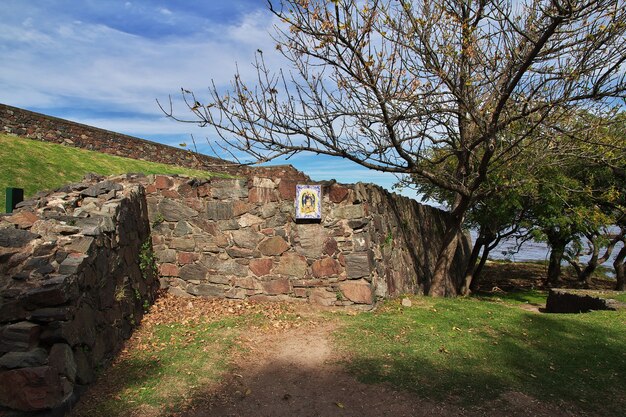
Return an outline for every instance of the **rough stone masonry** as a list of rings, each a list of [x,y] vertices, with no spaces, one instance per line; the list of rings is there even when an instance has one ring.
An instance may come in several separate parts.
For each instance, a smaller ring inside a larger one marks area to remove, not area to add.
[[[377,299],[422,291],[430,281],[447,214],[371,185],[323,183],[322,221],[296,221],[294,214],[295,185],[313,181],[288,166],[254,171],[248,178],[196,179],[183,177],[127,175],[108,178],[93,177],[23,202],[11,216],[0,216],[0,407],[28,412],[64,408],[93,377],[94,370],[113,355],[152,302],[158,286],[183,297],[206,296],[258,300],[285,300],[331,306],[371,307]],[[456,257],[456,279],[462,279],[462,261],[469,251],[469,241],[464,236]]]

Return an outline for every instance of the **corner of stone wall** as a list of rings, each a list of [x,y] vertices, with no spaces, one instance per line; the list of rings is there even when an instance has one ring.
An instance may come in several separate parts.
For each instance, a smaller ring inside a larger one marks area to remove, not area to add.
[[[71,185],[20,204],[14,214],[0,216],[0,408],[27,412],[60,409],[72,402],[80,388],[94,380],[94,370],[111,358],[141,319],[145,309],[153,302],[158,284],[152,262],[145,194],[142,185],[124,186],[114,181],[93,177],[88,181]]]

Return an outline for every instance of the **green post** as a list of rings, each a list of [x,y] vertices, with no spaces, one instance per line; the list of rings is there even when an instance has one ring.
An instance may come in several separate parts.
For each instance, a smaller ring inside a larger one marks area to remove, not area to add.
[[[14,188],[8,187],[10,188],[6,188],[6,213],[12,213],[16,206],[18,204],[23,201],[24,197],[24,190],[20,188]]]

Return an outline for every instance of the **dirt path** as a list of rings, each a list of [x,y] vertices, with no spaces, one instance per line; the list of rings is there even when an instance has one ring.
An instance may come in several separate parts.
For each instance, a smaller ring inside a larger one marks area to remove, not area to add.
[[[467,409],[444,403],[437,403],[421,399],[414,394],[396,391],[386,386],[361,384],[341,368],[330,338],[336,324],[327,320],[313,320],[301,327],[280,331],[255,333],[247,336],[250,353],[239,358],[234,369],[206,404],[184,414],[185,417],[220,416],[256,416],[260,417],[309,416],[473,416],[570,416],[561,410],[550,408],[520,393],[510,393],[479,408]]]
[[[234,370],[227,378],[221,389],[214,395],[213,402],[207,409],[191,412],[186,416],[270,416],[274,417],[293,416],[447,416],[449,410],[440,409],[432,403],[427,406],[406,394],[396,392],[386,387],[362,384],[339,368],[329,337],[335,325],[327,321],[313,321],[301,327],[283,331],[249,335],[246,341],[252,352],[239,360]]]

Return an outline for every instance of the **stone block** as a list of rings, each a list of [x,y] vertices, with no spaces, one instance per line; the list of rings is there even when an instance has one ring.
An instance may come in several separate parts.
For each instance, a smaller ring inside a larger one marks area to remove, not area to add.
[[[65,246],[64,250],[68,252],[76,252],[86,254],[90,251],[95,241],[93,237],[86,236],[82,236],[76,238],[72,240],[70,244]]]
[[[330,189],[328,193],[330,200],[334,203],[340,203],[344,201],[348,195],[349,195],[350,191],[348,188],[335,184],[330,187]]]
[[[16,213],[11,216],[9,216],[6,220],[17,225],[21,229],[27,229],[31,227],[39,218],[35,213],[31,211],[24,210]]]
[[[224,260],[219,259],[215,259],[209,269],[218,273],[218,274],[238,276],[247,276],[248,271],[248,267],[244,265],[240,264],[234,260],[230,259]]]
[[[209,201],[206,208],[207,214],[207,218],[211,220],[226,220],[234,218],[234,208],[232,202]]]
[[[270,178],[257,177],[253,177],[252,180],[252,186],[255,187],[273,189],[276,187],[276,183]]]
[[[193,295],[205,297],[223,297],[225,292],[225,288],[218,285],[206,284],[200,284],[198,285],[192,285],[188,287],[188,292]]]
[[[201,264],[188,264],[180,268],[179,275],[180,278],[186,281],[193,280],[205,280],[208,271],[207,267]]]
[[[207,280],[208,282],[216,284],[229,285],[231,281],[231,278],[227,276],[217,274],[213,274],[209,273],[207,276]]]
[[[174,184],[174,183],[171,177],[160,175],[156,175],[155,179],[153,184],[156,189],[161,190],[167,189],[171,188]]]
[[[289,244],[282,238],[278,236],[274,236],[266,239],[259,244],[258,248],[261,253],[266,256],[276,256],[282,254],[289,249]]]
[[[308,266],[307,261],[305,257],[292,252],[289,252],[284,254],[280,257],[278,265],[274,269],[273,273],[275,274],[293,277],[298,278],[303,278],[306,274]]]
[[[262,204],[278,201],[278,197],[275,189],[271,188],[254,187],[249,190],[249,203]]]
[[[257,216],[253,215],[249,213],[244,213],[238,220],[240,227],[244,228],[256,225],[263,223],[263,219]]]
[[[56,370],[49,366],[23,368],[0,372],[0,405],[22,411],[36,411],[56,408],[62,404],[72,394],[72,385],[65,379],[60,377]]]
[[[180,237],[178,238],[173,238],[170,243],[170,248],[180,251],[194,251],[195,247],[195,239],[188,237]]]
[[[242,259],[258,257],[260,256],[260,252],[250,249],[242,248],[236,247],[227,248],[226,253],[232,258],[238,258]]]
[[[366,226],[368,223],[369,225],[369,220],[366,218],[362,218],[358,219],[348,220],[348,225],[351,229],[355,230],[359,230]]]
[[[0,228],[0,247],[17,248],[22,247],[26,245],[33,240],[41,236],[39,235],[25,230],[9,228]]]
[[[73,352],[70,346],[66,344],[59,343],[53,345],[50,351],[48,359],[48,364],[52,367],[57,370],[58,373],[67,377],[69,381],[74,382],[76,379],[77,367],[74,358]]]
[[[358,253],[353,253],[345,256],[345,260],[347,275],[348,279],[356,279],[364,277],[369,277],[371,273],[371,269],[367,252],[360,252]]]
[[[178,221],[175,227],[173,232],[173,236],[180,237],[185,236],[190,234],[194,231],[193,230],[190,225],[186,221],[182,220]]]
[[[177,265],[170,263],[163,263],[159,265],[159,272],[161,276],[170,276],[179,277],[180,275],[179,269]]]
[[[226,298],[235,299],[245,299],[247,295],[247,291],[243,288],[232,288],[227,291],[224,294]]]
[[[208,234],[215,237],[219,232],[218,226],[216,222],[205,219],[196,218],[191,220],[191,224],[196,227],[197,227]]]
[[[26,305],[37,306],[55,306],[63,304],[77,297],[79,289],[77,281],[75,276],[71,276],[59,275],[44,281],[42,286],[33,288],[27,291],[21,298]]]
[[[324,278],[339,275],[343,270],[342,266],[335,259],[329,258],[323,258],[314,262],[312,265],[312,275],[317,278]]]
[[[250,212],[252,208],[250,204],[244,201],[238,200],[237,200],[233,202],[233,215],[236,217],[246,213]]]
[[[334,238],[330,237],[324,241],[323,248],[323,253],[329,256],[334,256],[334,255],[339,253],[338,245],[337,241]]]
[[[356,252],[363,252],[368,250],[370,245],[369,238],[365,235],[361,233],[362,234],[355,234],[352,239],[353,246],[353,250]]]
[[[236,287],[253,290],[258,290],[261,288],[258,280],[252,277],[236,277],[234,278],[233,279],[233,286]]]
[[[284,200],[294,201],[296,195],[296,186],[299,182],[297,180],[281,179],[278,189],[280,197]]]
[[[221,231],[229,231],[241,229],[240,228],[239,224],[236,219],[232,218],[233,219],[218,221],[218,229]]]
[[[176,222],[189,219],[198,216],[198,212],[195,210],[175,200],[166,198],[161,201],[158,205],[158,211],[161,215],[165,221]]]
[[[353,302],[359,304],[373,304],[373,294],[371,286],[367,281],[361,280],[356,280],[354,281],[345,281],[339,284],[339,288],[342,293],[344,297]]]
[[[264,276],[269,274],[273,265],[273,259],[269,258],[264,258],[262,259],[254,259],[250,261],[249,268],[255,276]]]
[[[293,293],[295,297],[304,298],[306,298],[308,295],[308,289],[306,288],[293,288]]]
[[[212,182],[212,188],[211,192],[213,198],[221,200],[228,199],[239,199],[248,197],[248,188],[246,180],[236,179],[222,179]]]
[[[348,219],[346,220],[359,219],[365,217],[366,213],[362,204],[356,205],[349,205],[345,206],[337,207],[333,209],[333,217],[340,219]]]
[[[256,249],[258,244],[265,236],[248,228],[247,229],[237,230],[231,232],[234,243],[238,246],[242,248],[251,249]]]
[[[194,296],[193,295],[189,293],[184,289],[177,287],[172,286],[168,288],[168,293],[169,293],[177,297],[186,298],[191,298]]]
[[[318,258],[322,255],[326,238],[326,232],[323,226],[319,224],[298,224],[296,228],[297,234],[299,241],[295,247],[297,252],[304,255],[308,258]]]
[[[74,357],[76,365],[77,370],[76,375],[76,383],[83,385],[87,385],[95,380],[95,376],[94,367],[85,353],[81,345],[74,349]]]
[[[107,194],[111,191],[119,191],[123,190],[123,186],[117,183],[112,182],[108,180],[100,182],[81,191],[79,195],[86,197],[97,197],[103,194]]]
[[[309,295],[309,302],[312,304],[324,306],[333,306],[337,300],[337,296],[335,293],[324,288],[313,288],[308,291]]]
[[[185,183],[181,185],[180,185],[177,190],[179,194],[183,197],[188,198],[197,198],[198,196],[197,188],[191,184],[189,183]]]
[[[278,278],[280,279],[275,279],[268,281],[262,282],[261,284],[263,292],[269,295],[273,295],[286,294],[290,293],[291,289],[289,279],[285,278]]]
[[[30,351],[22,352],[9,352],[0,357],[0,368],[11,369],[42,366],[47,364],[48,360],[48,352],[42,348],[37,348]]]
[[[183,265],[191,264],[198,260],[199,260],[200,255],[194,252],[183,252],[181,251],[176,254],[178,264]]]
[[[172,263],[176,261],[177,255],[177,251],[172,249],[163,249],[161,250],[156,250],[155,249],[154,254],[159,263]]]
[[[59,307],[49,307],[37,309],[30,313],[29,320],[34,322],[41,323],[50,323],[56,321],[67,321],[72,319],[74,315],[75,309],[73,306],[63,306]]]

